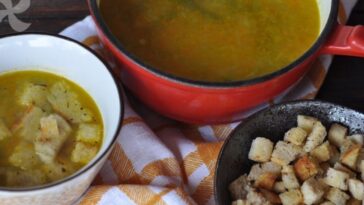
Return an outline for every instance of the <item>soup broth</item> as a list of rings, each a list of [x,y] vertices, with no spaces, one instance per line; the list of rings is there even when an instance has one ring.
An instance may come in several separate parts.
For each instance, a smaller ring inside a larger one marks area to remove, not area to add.
[[[0,187],[28,187],[46,184],[65,178],[83,167],[96,155],[102,143],[103,135],[103,125],[101,115],[93,99],[80,87],[74,83],[62,77],[53,74],[37,71],[19,71],[0,75]]]
[[[316,0],[231,0],[227,1],[213,0],[101,0],[100,9],[103,17],[110,29],[127,51],[146,64],[173,75],[194,80],[218,82],[226,82],[250,79],[273,72],[287,65],[296,59],[309,49],[318,36],[320,23],[318,6]]]

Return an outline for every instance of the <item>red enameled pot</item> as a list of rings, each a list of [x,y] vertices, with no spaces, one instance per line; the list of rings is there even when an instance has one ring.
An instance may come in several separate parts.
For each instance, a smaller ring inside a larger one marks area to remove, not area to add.
[[[97,25],[99,36],[104,45],[114,56],[121,70],[121,78],[124,84],[143,102],[154,110],[168,117],[181,121],[200,124],[229,122],[238,120],[244,117],[247,111],[259,105],[267,102],[289,89],[301,80],[310,67],[310,65],[319,55],[326,54],[334,54],[356,56],[364,57],[364,26],[359,26],[352,27],[340,25],[337,23],[339,0],[333,0],[317,1],[320,10],[321,26],[320,34],[313,46],[299,58],[287,66],[273,73],[260,77],[248,80],[224,83],[206,82],[195,81],[182,78],[168,74],[146,65],[142,61],[131,55],[125,50],[123,46],[112,34],[103,20],[100,13],[99,6],[100,0],[88,0],[90,10],[94,20]]]

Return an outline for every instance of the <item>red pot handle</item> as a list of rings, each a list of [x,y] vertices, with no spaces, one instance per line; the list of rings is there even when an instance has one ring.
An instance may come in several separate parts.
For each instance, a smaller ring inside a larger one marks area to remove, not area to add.
[[[320,51],[324,54],[344,55],[351,56],[364,57],[364,26],[360,25],[356,26],[351,26],[337,25],[336,29],[332,35]]]

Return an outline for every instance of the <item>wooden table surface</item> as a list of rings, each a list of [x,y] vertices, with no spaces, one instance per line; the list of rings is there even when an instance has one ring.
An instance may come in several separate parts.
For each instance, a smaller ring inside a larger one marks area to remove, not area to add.
[[[358,110],[364,112],[364,59],[351,57],[343,57],[335,57],[329,73],[317,98],[318,99],[341,104]],[[85,0],[32,0],[31,4],[31,8],[24,13],[17,16],[24,21],[33,23],[27,31],[42,31],[52,33],[58,33],[66,27],[77,21],[82,19],[89,14],[86,2]],[[359,1],[354,10],[348,23],[350,25],[364,24],[364,0],[359,0]],[[5,21],[0,23],[0,35],[3,34],[13,32],[5,18]],[[0,5],[0,10],[4,9]],[[18,3],[18,0],[13,1]]]

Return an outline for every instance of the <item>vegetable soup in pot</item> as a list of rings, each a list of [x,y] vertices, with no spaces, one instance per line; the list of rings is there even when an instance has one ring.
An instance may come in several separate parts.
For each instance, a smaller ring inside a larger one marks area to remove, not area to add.
[[[318,5],[316,0],[306,0],[302,1],[292,0],[230,0],[226,1],[212,0],[101,0],[100,7],[102,15],[110,30],[117,38],[126,51],[145,64],[154,68],[172,75],[194,80],[213,82],[227,82],[245,80],[262,76],[278,70],[286,66],[305,53],[313,44],[318,37],[320,24]]]

